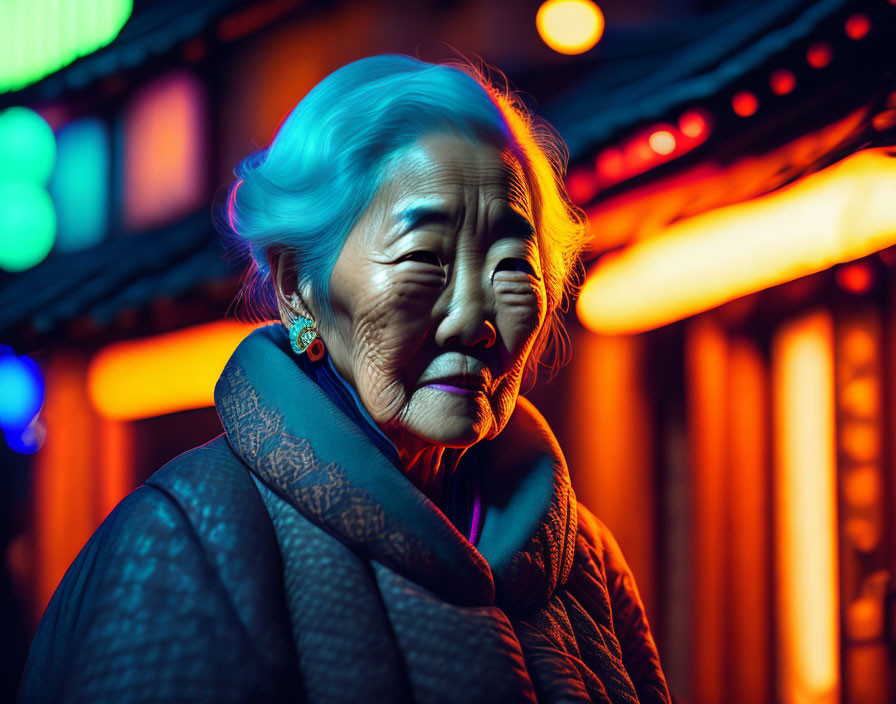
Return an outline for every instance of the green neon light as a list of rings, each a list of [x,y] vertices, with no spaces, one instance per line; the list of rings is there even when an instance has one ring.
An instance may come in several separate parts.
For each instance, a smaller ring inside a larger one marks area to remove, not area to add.
[[[54,242],[56,227],[56,219],[55,208],[46,189],[36,184],[23,181],[0,182],[0,267],[11,272],[23,271],[37,264],[47,256]]]
[[[24,107],[13,107],[0,112],[0,181],[15,180],[22,180],[42,185],[46,185],[53,171],[56,154],[56,141],[52,129],[38,114]]]
[[[85,56],[110,43],[118,34],[132,13],[132,0],[0,0],[0,93],[18,90],[62,68],[81,56]]]

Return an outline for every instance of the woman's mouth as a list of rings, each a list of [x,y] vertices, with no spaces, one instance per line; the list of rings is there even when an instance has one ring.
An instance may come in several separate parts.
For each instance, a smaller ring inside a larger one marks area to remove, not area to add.
[[[483,388],[469,388],[447,383],[437,382],[437,383],[424,384],[425,387],[454,394],[466,396],[471,396],[483,392]]]
[[[460,374],[428,379],[421,386],[436,390],[463,396],[472,396],[481,393],[485,393],[487,386],[487,381],[483,375],[467,374]]]

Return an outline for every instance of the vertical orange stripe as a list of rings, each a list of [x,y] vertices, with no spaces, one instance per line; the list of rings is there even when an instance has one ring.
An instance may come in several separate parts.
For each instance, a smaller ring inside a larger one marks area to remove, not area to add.
[[[574,360],[575,382],[570,390],[571,417],[577,426],[566,452],[573,473],[577,497],[610,528],[620,545],[633,572],[649,620],[655,619],[654,546],[655,497],[651,467],[651,447],[652,433],[645,394],[642,367],[643,339],[634,337],[611,337],[586,334],[577,339]]]
[[[728,392],[727,383],[727,343],[724,330],[713,316],[701,316],[689,322],[685,348],[688,404],[689,443],[691,451],[692,480],[693,552],[693,701],[697,704],[716,704],[727,700],[725,663],[728,641],[726,602],[727,587],[725,557],[728,541],[726,468],[726,412]]]
[[[57,355],[46,367],[46,393],[43,415],[47,430],[45,443],[35,457],[34,471],[35,569],[36,578],[35,613],[40,616],[69,565],[95,528],[92,495],[92,416],[85,389],[85,359]]]
[[[99,453],[98,462],[96,519],[99,524],[124,496],[135,488],[134,451],[133,427],[131,423],[98,418],[98,446]]]
[[[728,363],[729,391],[728,395],[729,449],[728,473],[730,484],[731,545],[728,551],[730,567],[731,667],[730,689],[727,701],[733,704],[752,704],[772,701],[771,682],[771,656],[772,648],[771,619],[772,609],[769,574],[772,558],[769,549],[771,517],[769,495],[770,470],[768,372],[756,344],[750,340],[742,338],[730,342]]]
[[[782,326],[774,337],[772,355],[775,432],[774,442],[777,592],[780,653],[780,681],[779,700],[784,704],[836,704],[840,701],[839,594],[837,574],[837,556],[833,342],[831,316],[825,311],[809,313]]]

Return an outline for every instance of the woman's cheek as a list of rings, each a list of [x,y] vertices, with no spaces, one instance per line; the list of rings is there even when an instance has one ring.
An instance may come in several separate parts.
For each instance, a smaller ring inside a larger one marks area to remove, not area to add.
[[[498,300],[497,324],[499,333],[502,337],[510,358],[507,363],[514,365],[519,357],[528,353],[543,324],[545,315],[545,307],[543,298],[534,293],[528,297],[517,297],[510,302]]]
[[[398,289],[392,289],[389,296],[379,296],[369,301],[370,305],[357,313],[353,344],[355,376],[363,399],[377,422],[388,422],[399,413],[408,400],[402,376],[404,371],[426,332],[429,315],[420,315]]]

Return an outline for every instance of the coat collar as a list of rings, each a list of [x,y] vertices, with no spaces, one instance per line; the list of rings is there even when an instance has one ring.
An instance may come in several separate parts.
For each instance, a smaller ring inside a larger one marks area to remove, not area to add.
[[[300,369],[291,353],[285,329],[277,323],[257,329],[244,339],[228,362],[215,388],[215,403],[230,445],[257,477],[295,507],[300,513],[368,558],[379,561],[453,603],[474,606],[497,604],[516,612],[525,612],[545,602],[569,574],[575,545],[576,505],[563,457],[546,423],[522,397],[506,429],[497,440],[476,445],[462,461],[477,461],[481,472],[483,522],[477,548],[470,544],[438,508],[406,478],[357,425]]]

